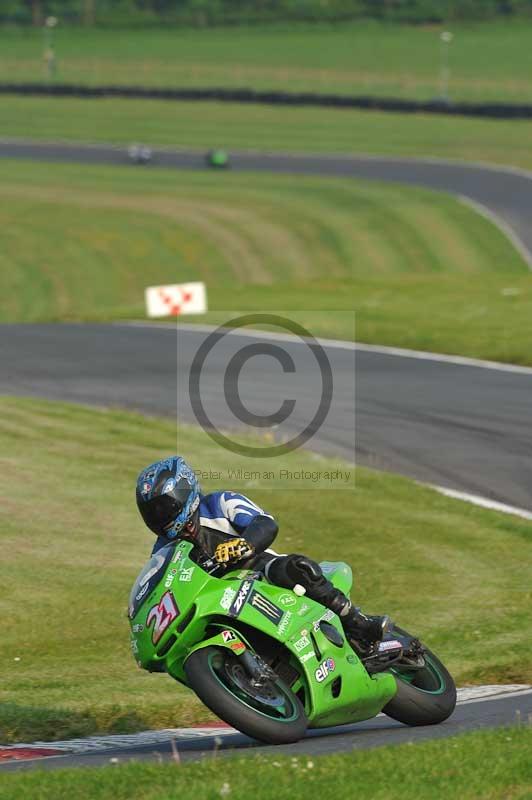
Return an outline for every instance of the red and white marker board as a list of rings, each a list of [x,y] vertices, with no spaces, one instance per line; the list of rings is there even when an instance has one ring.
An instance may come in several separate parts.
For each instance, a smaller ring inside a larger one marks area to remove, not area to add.
[[[145,291],[146,308],[148,317],[158,317],[177,316],[183,314],[201,314],[207,311],[206,289],[204,282],[193,282],[189,283],[147,287]]]

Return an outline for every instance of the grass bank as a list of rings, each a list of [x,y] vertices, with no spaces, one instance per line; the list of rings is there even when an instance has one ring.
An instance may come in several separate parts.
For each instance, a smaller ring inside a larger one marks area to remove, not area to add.
[[[152,545],[153,535],[144,529],[134,503],[134,484],[138,471],[151,461],[178,450],[197,468],[209,468],[227,475],[229,469],[246,466],[239,457],[219,449],[197,428],[177,428],[171,422],[118,411],[97,411],[82,407],[6,397],[0,401],[0,465],[5,479],[0,486],[0,543],[5,563],[0,611],[4,620],[0,672],[0,742],[67,738],[101,732],[127,732],[149,728],[185,725],[211,718],[209,712],[189,693],[165,676],[138,671],[130,652],[126,614],[129,590]],[[426,640],[450,668],[460,686],[466,683],[532,682],[532,648],[527,626],[532,610],[530,571],[532,540],[528,522],[460,503],[399,477],[358,469],[355,489],[323,490],[325,502],[315,505],[315,490],[300,489],[280,479],[266,485],[233,478],[228,488],[243,491],[279,517],[281,532],[277,543],[281,551],[306,552],[318,559],[344,559],[355,567],[355,600],[369,612],[385,612]],[[310,454],[290,454],[271,466],[310,469],[339,465]],[[223,487],[205,482],[204,491]]]
[[[202,278],[208,285],[211,310],[246,310],[327,311],[317,333],[346,339],[354,334],[335,311],[356,310],[358,340],[526,363],[531,363],[532,274],[497,228],[452,198],[426,190],[353,181],[284,176],[221,174],[9,162],[0,162],[0,222],[4,232],[0,266],[0,321],[75,320],[104,320],[144,316],[143,291],[147,285]]]
[[[173,28],[123,31],[58,27],[54,32],[57,66],[56,81],[87,84],[129,84],[149,86],[232,87],[381,95],[430,99],[440,95],[440,36],[443,26],[383,24],[360,20],[336,24],[286,24],[194,30]],[[479,24],[455,24],[449,59],[451,98],[462,99],[532,102],[532,88],[528,77],[532,69],[532,27],[529,19]],[[0,28],[0,81],[44,81],[43,40],[41,30]]]
[[[196,764],[130,764],[97,769],[42,771],[4,775],[0,788],[0,800],[24,796],[39,800],[75,796],[77,800],[191,800],[199,796],[207,800],[218,800],[222,797],[240,799],[252,796],[265,800],[289,800],[307,797],[309,792],[336,800],[343,800],[353,796],[353,786],[361,795],[369,794],[376,800],[409,800],[414,796],[435,800],[445,797],[459,797],[465,800],[494,800],[508,798],[523,800],[530,797],[532,786],[532,766],[528,756],[532,742],[532,728],[523,726],[471,733],[452,738],[409,746],[409,744],[341,755],[322,757],[252,757],[224,760],[222,770],[219,759],[208,759]]]
[[[108,142],[126,145],[133,141],[169,147],[210,148],[216,146],[248,150],[389,155],[407,157],[432,157],[512,165],[532,169],[530,142],[532,135],[532,120],[488,120],[435,115],[397,114],[336,109],[250,105],[118,99],[86,99],[22,97],[5,95],[2,99],[1,136],[89,142]]]

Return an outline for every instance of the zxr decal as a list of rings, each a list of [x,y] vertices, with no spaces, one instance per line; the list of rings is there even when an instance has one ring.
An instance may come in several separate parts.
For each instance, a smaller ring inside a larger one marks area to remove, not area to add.
[[[146,620],[146,627],[150,627],[153,622],[154,624],[152,635],[152,641],[155,646],[158,642],[172,621],[177,618],[179,611],[172,594],[169,590],[163,596],[158,604],[152,607],[148,613]]]
[[[240,586],[237,594],[228,611],[228,616],[237,617],[240,613],[247,599],[252,587],[252,580],[245,580]]]

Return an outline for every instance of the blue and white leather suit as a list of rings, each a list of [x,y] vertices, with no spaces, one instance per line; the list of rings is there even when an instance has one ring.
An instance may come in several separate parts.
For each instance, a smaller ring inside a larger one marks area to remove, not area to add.
[[[243,494],[229,491],[218,491],[205,495],[200,495],[199,514],[200,529],[194,541],[201,550],[209,555],[213,555],[217,545],[223,542],[236,537],[245,537],[245,530],[254,519],[259,516],[267,517],[273,520],[273,516],[259,507]],[[158,536],[152,553],[168,544],[168,539]],[[268,549],[266,552],[275,555],[274,551]]]

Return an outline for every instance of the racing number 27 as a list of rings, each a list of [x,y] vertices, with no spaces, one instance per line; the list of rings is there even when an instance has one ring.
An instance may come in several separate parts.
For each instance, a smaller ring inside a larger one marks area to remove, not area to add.
[[[152,639],[153,645],[157,643],[172,621],[177,618],[179,611],[172,594],[169,591],[164,594],[159,603],[151,608],[146,619],[146,627],[150,627],[153,622],[154,624],[152,635]]]

